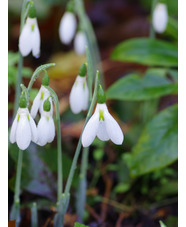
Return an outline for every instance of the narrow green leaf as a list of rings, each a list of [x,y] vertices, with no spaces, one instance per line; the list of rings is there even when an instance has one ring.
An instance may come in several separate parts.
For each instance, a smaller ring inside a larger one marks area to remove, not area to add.
[[[147,124],[139,139],[138,143],[133,147],[131,155],[129,152],[125,158],[125,160],[130,170],[131,176],[136,177],[143,174],[159,169],[168,165],[172,163],[177,160],[178,156],[178,105],[174,105],[169,107],[162,111]]]
[[[165,41],[146,38],[135,38],[123,42],[118,45],[113,51],[111,57],[114,60],[122,61],[127,62],[131,62],[152,66],[168,66],[173,67],[178,65],[178,50],[177,46]]]
[[[161,221],[159,221],[160,225],[160,227],[166,227],[166,225]]]
[[[166,70],[162,69],[152,69],[147,71],[144,77],[134,73],[125,76],[118,80],[113,84],[109,87],[106,93],[107,99],[113,99],[131,101],[137,101],[148,100],[161,97],[166,95],[173,94],[177,94],[178,89],[178,85],[177,83],[173,83],[167,78],[166,77]]]
[[[76,221],[74,227],[89,227],[89,226],[82,224],[81,224],[77,222]]]

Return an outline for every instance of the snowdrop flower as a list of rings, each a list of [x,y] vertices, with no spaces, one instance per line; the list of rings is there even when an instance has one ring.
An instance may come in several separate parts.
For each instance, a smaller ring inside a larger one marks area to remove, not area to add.
[[[155,7],[153,14],[153,16],[152,20],[153,26],[156,32],[159,33],[163,33],[165,31],[168,21],[168,15],[167,8],[166,4],[162,3],[158,3]]]
[[[97,99],[97,105],[94,113],[86,125],[83,132],[82,137],[82,143],[83,147],[87,147],[91,145],[96,136],[101,140],[104,141],[108,141],[109,139],[114,143],[118,145],[121,145],[124,139],[124,136],[122,131],[120,127],[116,121],[111,115],[108,110],[105,102],[106,100],[105,94],[100,85],[98,92]]]
[[[70,93],[69,104],[70,102],[70,107],[73,113],[76,114],[82,111],[82,110],[86,110],[88,107],[88,101],[89,95],[87,83],[86,79],[86,75],[87,69],[85,64],[82,64],[79,71],[79,75],[78,75],[72,88]]]
[[[83,55],[85,52],[87,44],[87,40],[85,35],[84,32],[81,31],[77,32],[77,33],[74,40],[74,48],[75,52],[79,55]]]
[[[10,141],[11,143],[15,143],[16,142],[18,146],[21,150],[23,150],[27,149],[31,141],[35,142],[36,144],[38,137],[38,135],[36,125],[28,110],[27,105],[26,99],[22,97],[21,97],[18,110],[15,118],[12,125],[10,133]]]
[[[76,28],[77,24],[75,15],[71,12],[68,12],[67,10],[63,16],[60,22],[59,29],[59,35],[61,42],[65,44],[69,44],[72,40],[75,34],[76,30]]]
[[[45,100],[43,107],[43,112],[41,113],[41,117],[38,123],[37,130],[38,128],[38,139],[37,144],[41,146],[43,146],[47,143],[51,143],[54,139],[55,135],[55,127],[52,115],[50,111],[51,107],[51,104],[49,100],[47,100],[49,99]]]
[[[27,17],[25,25],[24,25],[19,38],[19,49],[23,57],[27,56],[32,50],[32,55],[37,58],[39,57],[40,51],[40,34],[38,26],[36,16],[36,12],[35,7],[32,2],[31,5],[29,9],[28,17]]]
[[[49,84],[49,78],[47,74],[47,73],[43,76],[42,80],[42,84],[40,89],[33,102],[33,104],[31,108],[31,115],[34,119],[36,116],[39,109],[40,115],[43,111],[43,106],[44,102],[50,95],[50,94],[49,90],[44,86],[48,86]],[[50,112],[52,115],[53,111],[52,98],[50,97],[49,100],[51,104]]]

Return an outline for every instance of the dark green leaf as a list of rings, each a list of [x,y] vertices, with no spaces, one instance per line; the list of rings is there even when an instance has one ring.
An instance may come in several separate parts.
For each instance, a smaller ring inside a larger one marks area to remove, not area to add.
[[[111,58],[114,60],[122,61],[127,62],[131,62],[152,66],[168,66],[172,67],[178,65],[178,50],[177,46],[174,45],[165,41],[158,40],[146,38],[135,38],[123,42],[121,43],[117,46],[116,47],[112,53]]]
[[[174,105],[162,111],[147,124],[144,130],[141,135],[137,144],[133,149],[131,154],[127,153],[125,160],[130,170],[130,174],[134,177],[159,169],[168,165],[172,163],[177,160],[178,156],[178,106]]]
[[[113,99],[131,101],[136,101],[147,100],[160,97],[171,94],[176,94],[177,92],[178,87],[177,83],[171,83],[171,81],[170,80],[166,78],[166,70],[162,69],[152,69],[147,71],[146,75],[143,77],[137,74],[130,74],[125,76],[117,81],[109,87],[106,94],[108,99]]]
[[[77,222],[76,221],[74,227],[89,227],[87,225],[81,224]]]

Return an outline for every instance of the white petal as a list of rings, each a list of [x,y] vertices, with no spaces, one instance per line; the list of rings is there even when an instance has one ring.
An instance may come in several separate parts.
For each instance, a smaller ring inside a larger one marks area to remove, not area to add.
[[[49,127],[48,120],[47,122],[46,116],[42,116],[39,122],[37,127],[38,129],[38,139],[37,143],[41,146],[43,146],[47,143],[48,139],[48,135]]]
[[[10,133],[10,141],[11,143],[15,143],[16,141],[16,134],[17,124],[17,120],[18,114],[17,114],[13,122]]]
[[[76,30],[77,22],[76,24],[76,19],[74,14],[69,12],[65,12],[65,13],[62,18],[59,26],[59,34],[61,42],[65,44],[69,44],[72,40],[74,36]]]
[[[29,113],[30,127],[31,127],[32,141],[36,143],[38,139],[38,133],[37,128],[35,122],[30,114]]]
[[[32,46],[31,39],[30,41],[31,33],[32,33],[30,24],[26,21],[25,25],[24,25],[19,38],[19,49],[22,55],[22,56],[26,56],[31,52]]]
[[[83,131],[82,138],[82,143],[83,147],[88,147],[92,143],[96,136],[98,130],[99,124],[99,114],[96,112],[95,112],[90,119],[86,125]]]
[[[41,89],[40,89],[33,102],[30,113],[33,119],[36,117],[38,111],[41,104],[41,99],[40,101],[41,93]]]
[[[101,120],[99,124],[97,135],[97,136],[100,140],[105,141],[109,140],[109,137],[106,129],[105,122]]]
[[[78,55],[82,55],[85,54],[85,47],[87,46],[87,42],[85,34],[82,32],[78,32],[75,37],[74,43],[74,47],[75,51]]]
[[[17,125],[16,136],[16,141],[18,146],[21,150],[25,150],[29,145],[31,141],[31,130],[29,122],[26,114],[22,115],[21,114],[19,121]]]
[[[109,112],[106,112],[104,116],[105,118],[105,124],[108,135],[112,142],[118,145],[121,145],[123,141],[124,137],[123,133],[120,127],[116,121],[110,114]]]
[[[35,20],[35,24],[34,31],[32,31],[32,41],[31,39],[32,45],[32,53],[34,57],[38,58],[40,54],[40,41],[41,43],[40,38],[40,34],[37,22],[37,20],[35,17],[36,22]]]
[[[84,96],[84,102],[83,103],[82,110],[87,110],[88,108],[89,95],[88,86],[86,80],[85,81],[85,86],[83,87],[84,93],[83,98]]]
[[[80,78],[80,76],[78,76],[74,84],[70,93],[69,101],[71,109],[74,114],[76,114],[83,110],[85,110],[85,106],[86,108],[88,105],[87,101],[87,97],[86,90],[84,90],[83,86],[84,78]]]
[[[54,122],[52,117],[50,117],[49,122],[48,121],[49,126],[48,141],[46,142],[50,143],[54,140],[55,134],[55,127]]]
[[[163,33],[165,30],[167,25],[168,19],[168,14],[166,5],[161,3],[158,3],[155,8],[153,13],[153,17],[152,22],[153,22],[153,26],[156,32],[161,33]]]

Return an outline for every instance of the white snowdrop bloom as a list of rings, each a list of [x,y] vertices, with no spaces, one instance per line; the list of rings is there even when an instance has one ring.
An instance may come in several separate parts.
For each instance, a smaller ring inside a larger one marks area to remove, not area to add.
[[[105,103],[100,104],[99,102],[97,105],[94,113],[86,125],[83,132],[82,137],[82,143],[83,147],[87,147],[91,145],[95,138],[97,136],[100,140],[105,141],[109,140],[109,139],[114,143],[118,145],[121,145],[123,141],[124,137],[123,133],[120,127],[116,121],[110,114]]]
[[[70,107],[73,113],[76,114],[82,111],[83,110],[87,110],[88,106],[88,101],[89,95],[87,83],[86,78],[86,76],[83,77],[78,75],[72,88],[70,93],[69,104],[70,102]]]
[[[168,15],[167,8],[166,4],[160,3],[158,3],[155,7],[154,11],[153,12],[153,16],[152,20],[153,26],[156,32],[159,33],[163,33],[165,31],[168,21]]]
[[[67,12],[69,11],[65,12],[60,22],[59,29],[59,35],[61,42],[65,44],[69,44],[72,40],[75,34],[76,30],[76,28],[77,24],[75,15],[71,12]]]
[[[43,111],[43,104],[46,99],[51,95],[50,94],[49,90],[42,85],[41,86],[41,87],[33,102],[31,109],[31,113],[30,111],[32,117],[35,118],[37,114],[37,113],[39,109],[40,115]],[[52,98],[50,97],[49,100],[51,104],[51,108],[50,111],[52,115],[53,111]]]
[[[38,139],[37,144],[41,146],[43,146],[47,143],[51,143],[54,139],[55,135],[55,127],[52,115],[51,115],[50,111],[47,111],[43,110],[42,114],[41,112],[41,117],[38,123],[37,130],[38,128]]]
[[[40,53],[40,34],[36,18],[32,18],[28,17],[26,21],[25,25],[24,25],[19,38],[19,49],[23,57],[27,56],[32,50],[32,55],[37,58],[39,57]]]
[[[21,150],[23,150],[27,149],[31,141],[35,142],[36,144],[38,137],[38,135],[36,125],[28,110],[28,108],[19,108],[17,112],[16,116],[13,122],[10,133],[10,141],[11,143],[15,143],[16,142],[18,146]]]
[[[74,40],[74,48],[75,52],[79,55],[81,55],[85,54],[86,46],[87,46],[87,42],[86,35],[81,31],[77,32],[77,33]]]

